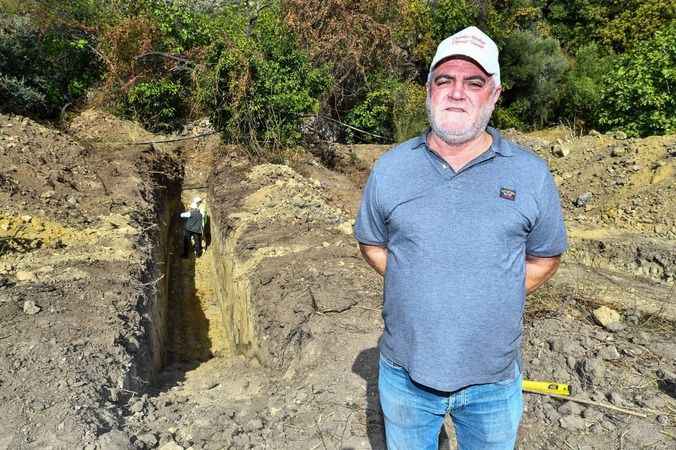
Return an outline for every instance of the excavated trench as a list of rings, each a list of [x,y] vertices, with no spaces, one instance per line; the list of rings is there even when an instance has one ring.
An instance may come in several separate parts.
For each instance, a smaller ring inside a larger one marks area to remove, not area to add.
[[[138,359],[135,373],[146,374],[147,378],[158,382],[163,369],[174,368],[192,369],[214,357],[226,358],[238,355],[256,358],[258,349],[254,332],[253,317],[249,300],[250,292],[248,279],[244,277],[238,265],[234,240],[229,236],[224,238],[218,223],[211,222],[209,211],[209,200],[203,191],[183,187],[181,182],[160,186],[158,198],[161,204],[156,205],[158,229],[151,238],[153,242],[153,268],[149,277],[157,281],[146,295],[145,307],[147,347]],[[203,254],[199,257],[195,256],[192,245],[189,257],[182,259],[183,237],[183,223],[179,214],[186,210],[194,195],[204,198],[208,218],[205,226]]]

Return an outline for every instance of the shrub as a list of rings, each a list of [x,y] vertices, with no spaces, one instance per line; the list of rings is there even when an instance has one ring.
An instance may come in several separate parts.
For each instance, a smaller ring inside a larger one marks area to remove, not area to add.
[[[323,66],[328,68],[331,77],[334,81],[325,96],[325,105],[329,114],[339,115],[353,108],[355,104],[363,99],[368,89],[369,79],[375,73],[387,71],[394,77],[406,78],[412,70],[406,55],[392,38],[392,29],[389,23],[398,14],[397,7],[400,1],[374,0],[355,1],[351,0],[283,0],[284,20],[290,30],[296,34],[301,48],[309,55],[311,64],[316,67]]]
[[[519,125],[519,127],[528,126],[541,127],[554,121],[562,93],[562,80],[568,67],[568,63],[555,39],[544,37],[532,31],[514,31],[505,40],[501,55],[501,75],[503,87],[502,100],[500,106],[501,113],[495,116],[496,125],[503,127]],[[510,124],[500,123],[501,118],[510,118]]]
[[[407,50],[418,68],[426,74],[428,66],[440,41],[468,26],[481,24],[481,12],[476,2],[464,0],[441,0],[435,3],[424,0],[401,0],[399,19],[394,24],[394,38],[399,46]]]
[[[364,99],[353,108],[346,116],[346,121],[352,126],[368,132],[369,134],[360,133],[352,130],[348,130],[348,140],[354,142],[362,142],[366,143],[377,142],[392,142],[394,133],[393,118],[394,91],[398,85],[398,80],[390,78],[381,78],[376,80],[372,89],[368,91]]]
[[[425,87],[413,82],[405,82],[400,84],[394,93],[393,111],[394,141],[401,142],[420,134],[428,127],[428,122],[425,104],[426,96],[426,91]]]
[[[307,54],[299,49],[296,39],[281,20],[278,9],[272,7],[262,11],[249,33],[247,20],[232,11],[226,35],[209,49],[206,64],[201,67],[197,76],[198,96],[201,106],[209,112],[213,123],[227,141],[245,143],[255,150],[265,147],[277,148],[296,144],[301,139],[300,126],[304,114],[319,112],[319,97],[330,85],[330,77],[325,67],[316,68],[311,65]]]
[[[75,101],[84,94],[85,90],[99,79],[102,69],[99,58],[95,55],[90,39],[76,30],[54,27],[43,30],[38,29],[27,16],[0,16],[0,111],[34,116],[40,118],[56,118],[64,105]]]
[[[181,122],[185,107],[182,101],[182,93],[183,89],[181,85],[169,79],[165,78],[147,82],[140,82],[132,86],[127,93],[124,106],[124,112],[129,116],[139,121],[143,126],[152,131],[165,131],[175,129]]]
[[[346,116],[346,121],[352,126],[368,132],[367,134],[349,130],[347,134],[348,140],[352,142],[372,143],[376,142],[383,143],[400,142],[419,134],[427,127],[427,117],[425,107],[426,92],[425,87],[413,82],[405,82],[380,74],[372,83],[372,87],[363,100],[354,107]]]
[[[676,83],[676,23],[672,23],[669,27],[656,33],[654,38],[637,45],[630,51],[620,56],[610,72],[603,78],[598,123],[606,129],[622,128],[629,136],[671,133],[676,131],[676,98],[673,93],[673,87]]]
[[[613,55],[605,55],[597,43],[593,42],[581,47],[576,51],[571,70],[566,74],[563,91],[563,101],[561,106],[560,117],[571,122],[580,128],[589,128],[597,126],[597,118],[600,108],[601,96],[604,76],[611,70],[613,62]]]

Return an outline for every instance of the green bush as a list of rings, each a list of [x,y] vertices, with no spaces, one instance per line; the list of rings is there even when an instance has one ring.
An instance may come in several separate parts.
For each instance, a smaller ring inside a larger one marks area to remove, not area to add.
[[[322,93],[330,86],[331,80],[325,67],[313,68],[306,53],[299,49],[295,37],[284,24],[277,9],[272,7],[262,11],[251,30],[247,30],[248,20],[235,12],[231,12],[225,36],[209,48],[207,61],[198,74],[198,98],[203,109],[209,112],[213,123],[227,141],[243,143],[254,149],[265,147],[277,148],[295,145],[301,139],[300,126],[304,114],[318,113]]]
[[[181,123],[185,107],[182,101],[182,85],[166,78],[157,80],[137,83],[130,88],[125,99],[124,113],[134,119],[139,121],[143,126],[152,131],[168,131],[176,128]]]
[[[597,43],[593,42],[579,48],[576,52],[571,69],[565,76],[563,91],[563,97],[561,105],[560,117],[582,129],[587,129],[598,126],[597,122],[602,94],[603,78],[612,69],[613,55],[606,55]]]
[[[43,30],[38,29],[28,17],[14,15],[0,17],[0,112],[15,113],[48,119],[57,117],[64,105],[74,102],[85,93],[86,89],[98,80],[103,69],[88,37],[76,30],[54,27]]]
[[[555,39],[545,37],[533,31],[513,31],[505,40],[501,55],[501,76],[503,87],[502,99],[500,105],[501,113],[493,119],[498,126],[540,127],[553,123],[557,118],[555,114],[559,106],[563,90],[563,78],[569,64]],[[509,124],[499,122],[501,118],[511,118]]]
[[[480,24],[481,20],[480,10],[475,2],[464,0],[441,0],[437,2],[431,2],[424,0],[402,0],[399,18],[393,23],[393,38],[399,45],[410,53],[414,63],[422,70],[426,72],[428,66],[440,41],[468,26]]]
[[[600,111],[598,119],[600,125],[606,129],[623,129],[628,135],[639,136],[676,132],[676,97],[673,92],[676,80],[676,23],[672,23],[669,27],[656,33],[654,38],[638,44],[630,51],[620,56],[610,72],[603,78],[601,89]]]
[[[371,134],[362,133],[349,129],[347,133],[348,140],[352,142],[361,142],[365,143],[380,142],[392,142],[394,133],[393,121],[394,91],[399,83],[396,79],[382,77],[373,81],[373,87],[366,93],[365,98],[352,109],[346,116],[347,123],[352,126]]]
[[[411,138],[420,134],[428,127],[428,121],[425,104],[426,96],[426,91],[425,87],[414,82],[405,82],[400,84],[394,93],[393,111],[394,141],[401,142]]]
[[[353,108],[346,116],[347,123],[352,126],[368,132],[369,134],[362,133],[348,129],[347,138],[349,142],[374,143],[387,143],[403,141],[419,134],[427,127],[427,117],[425,107],[426,88],[414,82],[403,82],[395,78],[378,75],[372,83],[372,87],[367,93],[364,99]]]

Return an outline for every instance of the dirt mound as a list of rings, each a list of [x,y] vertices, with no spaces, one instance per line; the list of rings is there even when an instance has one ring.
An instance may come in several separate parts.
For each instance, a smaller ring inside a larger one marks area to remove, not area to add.
[[[148,374],[136,371],[136,359],[146,335],[137,304],[151,297],[142,288],[152,271],[152,255],[147,243],[148,217],[155,217],[153,170],[172,165],[169,157],[148,152],[146,148],[124,146],[102,149],[92,144],[90,137],[96,136],[109,141],[121,139],[120,131],[138,128],[101,113],[84,113],[67,134],[20,117],[0,116],[0,313],[2,323],[0,373],[0,448],[77,448],[96,441],[98,435],[118,426],[123,411],[121,402],[143,383],[137,378]]]

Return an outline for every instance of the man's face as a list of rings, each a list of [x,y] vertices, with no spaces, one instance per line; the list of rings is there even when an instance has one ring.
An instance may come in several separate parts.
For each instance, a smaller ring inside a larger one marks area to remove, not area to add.
[[[427,87],[427,105],[428,118],[433,131],[440,138],[448,144],[453,145],[461,144],[469,141],[480,135],[487,125],[501,90],[481,68],[471,61],[460,59],[450,59],[436,66]]]

